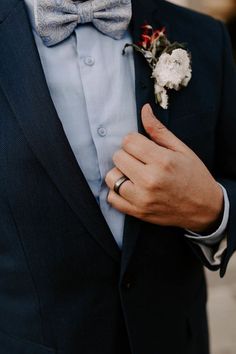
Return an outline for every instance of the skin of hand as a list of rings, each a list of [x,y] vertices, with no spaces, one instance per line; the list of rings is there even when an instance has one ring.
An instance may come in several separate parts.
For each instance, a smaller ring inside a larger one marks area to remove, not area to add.
[[[150,139],[138,133],[130,133],[123,139],[122,148],[114,154],[113,159],[115,166],[106,176],[106,181],[109,191],[107,200],[112,207],[125,214],[130,215],[147,222],[164,226],[172,226],[187,229],[197,233],[206,232],[215,227],[221,217],[224,205],[223,191],[206,167],[196,154],[163,125],[154,115],[150,105],[146,104],[142,110],[142,119],[143,125]],[[119,195],[113,191],[115,182],[124,175],[130,179],[121,185]]]

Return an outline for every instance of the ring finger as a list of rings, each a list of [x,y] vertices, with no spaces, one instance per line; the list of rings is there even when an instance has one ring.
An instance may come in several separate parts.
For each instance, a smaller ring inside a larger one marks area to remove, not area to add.
[[[120,186],[119,191],[119,195],[123,198],[129,201],[133,201],[135,194],[135,187],[133,183],[128,179]],[[105,179],[105,181],[110,190],[113,190],[114,192],[114,186],[117,181],[122,177],[124,176],[122,172],[118,169],[115,166],[113,169],[109,171]]]

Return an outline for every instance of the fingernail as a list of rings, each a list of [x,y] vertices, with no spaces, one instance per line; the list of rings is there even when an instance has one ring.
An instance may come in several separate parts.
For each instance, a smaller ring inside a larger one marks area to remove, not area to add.
[[[147,109],[149,113],[153,115],[153,111],[150,104],[146,104]]]

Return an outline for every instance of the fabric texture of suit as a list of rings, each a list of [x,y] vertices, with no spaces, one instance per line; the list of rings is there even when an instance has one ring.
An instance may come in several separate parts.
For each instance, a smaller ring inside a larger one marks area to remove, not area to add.
[[[49,94],[24,4],[22,0],[1,0],[0,6],[0,351],[4,354],[162,354],[208,354],[208,342],[206,312],[206,289],[203,264],[214,270],[205,260],[199,249],[184,237],[184,231],[176,228],[160,227],[142,222],[130,217],[126,217],[123,251],[120,251],[78,166],[65,135]],[[151,103],[156,114],[175,134],[197,153],[217,179],[227,189],[231,206],[228,234],[228,246],[219,272],[223,276],[230,258],[236,247],[236,169],[235,165],[236,147],[235,141],[236,131],[235,107],[236,97],[236,76],[228,36],[222,24],[205,16],[186,10],[161,0],[134,0],[133,5],[133,18],[130,29],[136,43],[139,38],[141,25],[146,22],[156,28],[165,26],[169,37],[172,41],[186,42],[192,54],[193,77],[189,87],[177,93],[172,93],[170,110],[164,111],[154,104],[153,87],[148,66],[141,56],[135,55],[136,89],[139,131],[143,132],[140,116],[141,107],[147,102]]]

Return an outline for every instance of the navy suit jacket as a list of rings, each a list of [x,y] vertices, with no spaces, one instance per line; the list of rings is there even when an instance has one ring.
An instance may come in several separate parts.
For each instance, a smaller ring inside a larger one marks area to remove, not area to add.
[[[202,256],[199,248],[185,238],[183,230],[144,223],[131,217],[126,217],[123,252],[119,250],[77,163],[67,140],[49,93],[23,1],[19,0],[0,0],[0,354],[208,354],[207,324],[205,311],[206,293],[203,264],[213,269]],[[147,102],[151,103],[157,116],[202,159],[212,173],[227,189],[231,205],[227,247],[220,270],[223,277],[230,258],[236,247],[236,138],[236,76],[228,36],[222,24],[210,18],[170,4],[161,0],[133,0],[133,20],[130,28],[135,42],[139,41],[140,27],[145,21],[157,28],[165,26],[169,37],[173,41],[186,42],[192,53],[193,77],[189,86],[180,92],[171,94],[171,104],[168,112],[155,105],[150,69],[141,55],[135,55],[136,90],[139,130],[143,132],[140,116],[141,107]]]

